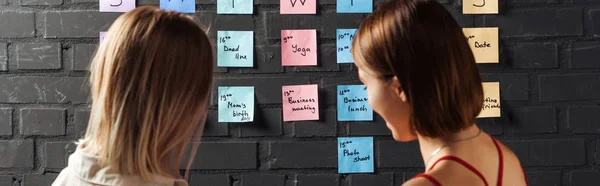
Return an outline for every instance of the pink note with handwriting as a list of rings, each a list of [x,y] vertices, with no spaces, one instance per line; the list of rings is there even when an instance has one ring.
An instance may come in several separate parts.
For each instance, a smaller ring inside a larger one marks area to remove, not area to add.
[[[283,108],[283,120],[286,121],[319,120],[319,112],[318,89],[318,84],[313,84],[309,85],[282,86]]]
[[[317,66],[317,45],[316,30],[312,30],[282,30],[281,32],[282,40],[281,38],[282,48],[282,66]]]
[[[316,8],[317,0],[281,0],[280,3],[280,13],[283,14],[316,14]]]

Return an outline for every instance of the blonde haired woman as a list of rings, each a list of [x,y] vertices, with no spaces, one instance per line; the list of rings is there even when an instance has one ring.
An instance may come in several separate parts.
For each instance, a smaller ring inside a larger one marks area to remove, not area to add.
[[[208,99],[212,82],[213,56],[210,42],[204,31],[189,17],[179,13],[160,10],[153,7],[141,7],[120,16],[109,29],[107,36],[100,46],[91,64],[91,84],[92,106],[89,124],[85,137],[79,141],[76,152],[69,157],[68,167],[64,169],[52,185],[58,186],[119,185],[133,186],[140,185],[156,186],[187,185],[180,177],[179,171],[180,163],[187,163],[188,169],[191,161],[183,162],[184,150],[189,144],[192,137],[201,132],[206,115]]]

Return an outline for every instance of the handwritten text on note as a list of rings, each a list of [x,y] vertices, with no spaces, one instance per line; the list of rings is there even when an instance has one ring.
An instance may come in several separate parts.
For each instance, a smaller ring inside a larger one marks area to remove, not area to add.
[[[184,13],[195,13],[196,0],[160,0],[160,9],[175,11],[181,12]]]
[[[337,37],[336,39],[337,41],[337,63],[352,63],[354,62],[353,58],[351,54],[352,42],[355,36],[357,29],[337,29],[336,33]]]
[[[498,14],[498,0],[463,0],[463,14]]]
[[[283,14],[316,14],[316,7],[317,3],[315,2],[318,0],[280,0],[280,13]]]
[[[254,118],[254,87],[234,86],[228,87],[218,87],[218,122],[252,122]]]
[[[317,66],[317,45],[316,30],[282,30],[281,32],[282,40],[281,38],[282,48],[282,66]]]
[[[477,63],[499,63],[499,30],[497,27],[489,28],[463,28],[463,31],[473,53]]]
[[[371,13],[373,9],[373,0],[337,0],[337,13]]]
[[[339,137],[338,140],[338,173],[370,173],[374,172],[373,137]]]
[[[253,14],[253,0],[218,0],[217,3],[217,13],[220,14]]]
[[[290,121],[313,120],[319,120],[319,110],[318,89],[318,85],[314,84],[309,85],[282,86],[283,108],[283,117],[284,121]]]
[[[373,111],[368,102],[368,97],[367,93],[366,86],[362,85],[338,85],[337,98],[338,121],[373,121]]]
[[[134,0],[99,0],[99,11],[102,12],[127,12],[136,8],[136,1]]]
[[[500,117],[501,115],[500,97],[500,93],[499,89],[500,83],[498,82],[484,82],[483,84],[484,98],[484,102],[482,110],[479,116],[478,115],[479,118],[496,117]]]
[[[253,31],[218,31],[218,46],[217,50],[218,56],[217,63],[219,67],[252,67],[253,65],[254,54]]]

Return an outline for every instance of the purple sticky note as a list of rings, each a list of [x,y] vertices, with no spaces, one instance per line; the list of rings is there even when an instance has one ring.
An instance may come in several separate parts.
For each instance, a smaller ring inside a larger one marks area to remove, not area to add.
[[[100,32],[99,37],[99,42],[101,43],[104,39],[106,35],[107,32]]]
[[[136,1],[134,0],[99,0],[99,11],[102,12],[127,12],[136,8]]]

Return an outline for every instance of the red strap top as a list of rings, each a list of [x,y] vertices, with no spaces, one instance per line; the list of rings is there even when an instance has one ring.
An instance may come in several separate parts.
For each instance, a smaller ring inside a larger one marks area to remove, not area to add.
[[[445,160],[449,160],[454,161],[464,166],[481,178],[486,186],[490,186],[489,185],[483,174],[471,165],[465,161],[457,157],[453,156],[444,156],[439,159],[430,167],[428,171],[430,171],[435,167],[438,162]],[[489,135],[493,141],[499,155],[499,159],[498,178],[497,184],[498,186],[502,186],[503,170],[503,154],[501,149],[498,143],[495,138],[490,135]],[[417,175],[416,174],[415,178],[420,177],[422,177],[428,180],[437,186],[442,186],[442,184],[433,177],[424,173],[422,173]],[[527,178],[526,181],[527,183]]]

